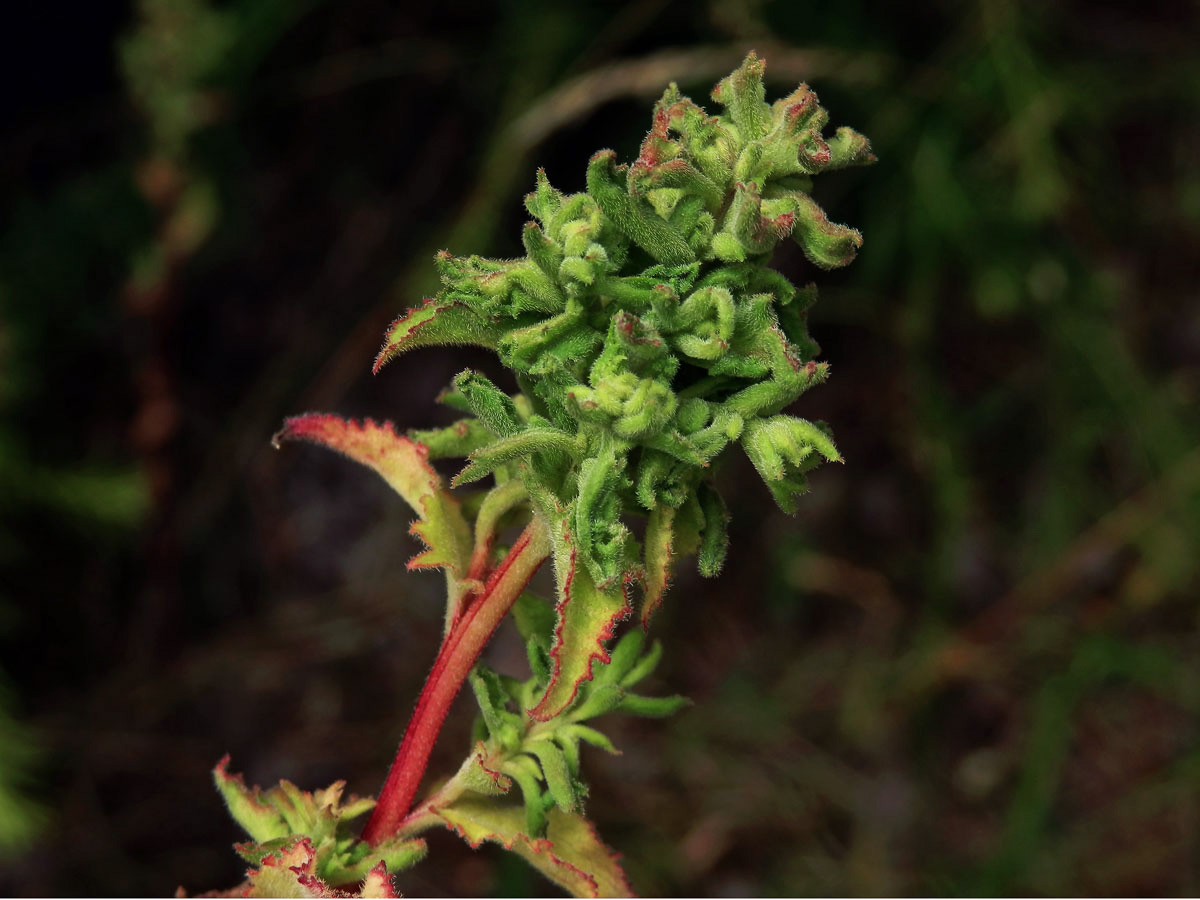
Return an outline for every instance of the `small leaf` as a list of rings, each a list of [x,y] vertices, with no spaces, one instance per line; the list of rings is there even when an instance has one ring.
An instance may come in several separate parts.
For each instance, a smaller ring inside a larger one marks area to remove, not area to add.
[[[663,654],[663,647],[661,641],[655,640],[650,648],[620,680],[620,685],[624,688],[629,688],[639,683],[651,674],[656,668]]]
[[[610,655],[610,662],[598,668],[594,683],[619,684],[637,661],[645,640],[645,635],[643,631],[636,629],[630,629],[615,645]]]
[[[614,151],[606,150],[593,155],[586,174],[588,191],[606,215],[639,246],[660,263],[675,265],[693,261],[695,256],[685,238],[660,217],[644,199],[630,195],[618,175]]]
[[[384,862],[380,861],[368,872],[362,883],[359,894],[365,900],[389,900],[401,897],[396,888]]]
[[[553,803],[547,804],[540,785],[543,775],[539,766],[531,757],[518,755],[506,761],[501,770],[516,781],[521,791],[524,804],[524,832],[532,837],[539,837],[543,835],[547,824],[546,811]]]
[[[561,454],[570,460],[580,449],[577,440],[571,435],[557,429],[548,427],[529,427],[509,436],[500,438],[472,453],[468,465],[453,480],[454,486],[473,482],[489,474],[502,464],[538,453]]]
[[[316,855],[311,841],[306,837],[297,840],[277,853],[264,859],[259,869],[248,872],[248,886],[243,896],[255,898],[318,898],[335,896],[330,887],[316,876]]]
[[[617,708],[618,711],[644,717],[660,718],[672,715],[680,709],[692,704],[689,699],[679,695],[668,697],[647,697],[630,693],[626,693]]]
[[[408,437],[427,448],[429,460],[434,460],[446,458],[463,458],[493,441],[494,437],[477,419],[462,419],[442,429],[418,430],[409,430]]]
[[[291,832],[283,817],[276,808],[265,801],[259,788],[248,789],[241,775],[233,775],[226,771],[231,757],[226,754],[213,770],[214,781],[225,801],[231,815],[256,842],[261,843],[286,836]]]
[[[484,841],[495,842],[517,853],[554,882],[576,897],[628,897],[634,895],[614,853],[600,841],[590,823],[577,813],[568,813],[555,808],[548,813],[545,839],[532,837],[524,830],[524,817],[519,806],[497,804],[493,801],[465,797],[446,807],[435,810],[448,826],[475,849]]]
[[[715,489],[706,483],[702,483],[698,492],[699,507],[703,514],[704,522],[698,556],[698,563],[700,574],[705,577],[716,577],[723,566],[729,543],[728,532],[729,513],[722,497]]]
[[[645,548],[646,584],[641,611],[641,621],[643,628],[648,628],[650,618],[660,605],[669,584],[672,572],[674,535],[673,523],[677,512],[675,508],[660,503],[649,514],[645,537]]]
[[[538,759],[550,793],[559,809],[569,812],[576,811],[578,802],[563,751],[549,740],[537,740],[526,744],[524,749]]]
[[[498,675],[489,667],[482,663],[477,663],[469,673],[468,678],[477,700],[490,736],[506,749],[514,749],[521,743],[521,725],[520,718],[506,709],[508,698]]]
[[[619,752],[607,736],[595,729],[581,724],[572,724],[561,730],[573,740],[581,740],[591,745],[602,749],[611,754],[618,754]]]
[[[377,374],[386,363],[403,352],[425,346],[472,345],[494,349],[504,329],[500,326],[489,321],[468,307],[465,303],[455,300],[427,299],[422,306],[412,308],[392,323],[386,333],[383,347],[377,356],[372,371]]]
[[[511,398],[494,385],[488,378],[480,373],[469,370],[465,370],[454,379],[454,388],[461,394],[471,410],[488,430],[498,437],[507,437],[517,433],[523,427],[516,406]]]
[[[486,796],[500,796],[508,793],[512,785],[512,778],[489,766],[487,749],[483,741],[478,741],[475,751],[464,764],[456,778],[460,778],[467,789]]]

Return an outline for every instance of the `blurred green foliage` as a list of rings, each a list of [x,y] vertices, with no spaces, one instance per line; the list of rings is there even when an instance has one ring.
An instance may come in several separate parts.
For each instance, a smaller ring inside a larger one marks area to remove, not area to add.
[[[822,280],[810,327],[834,373],[802,413],[832,423],[847,465],[819,475],[797,521],[775,514],[749,467],[735,468],[729,569],[715,585],[682,578],[654,628],[668,649],[655,691],[687,693],[698,705],[670,722],[615,727],[622,758],[594,760],[589,810],[643,894],[1194,894],[1200,891],[1200,301],[1200,22],[1192,4],[970,2],[926,5],[666,2],[566,6],[529,0],[405,11],[371,3],[146,3],[112,33],[109,76],[62,70],[81,100],[25,121],[5,144],[0,276],[0,554],[5,612],[4,664],[44,748],[35,763],[25,729],[0,721],[0,835],[21,831],[16,787],[55,812],[42,839],[0,878],[14,892],[114,891],[158,894],[234,884],[230,831],[207,781],[208,767],[228,749],[257,777],[376,790],[401,725],[379,711],[409,708],[439,626],[419,577],[394,596],[406,519],[354,476],[266,456],[266,438],[286,412],[322,406],[429,425],[432,394],[471,359],[430,357],[371,381],[366,372],[388,318],[429,292],[434,249],[516,256],[522,197],[540,163],[566,191],[580,188],[587,157],[613,134],[627,160],[647,127],[645,107],[671,78],[698,99],[752,47],[767,59],[774,91],[807,79],[840,120],[871,136],[879,165],[830,177],[816,198],[866,236],[857,265]],[[408,893],[525,893],[543,888],[499,854],[468,855],[447,842],[401,887]],[[279,649],[252,657],[221,630],[231,622],[267,631]],[[362,700],[355,687],[368,676],[395,692]],[[800,256],[779,261],[799,282],[811,277]],[[509,663],[502,635],[492,664]]]

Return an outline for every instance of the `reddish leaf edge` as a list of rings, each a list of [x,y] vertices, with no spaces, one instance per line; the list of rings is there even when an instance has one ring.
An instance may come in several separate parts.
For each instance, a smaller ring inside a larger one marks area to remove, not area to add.
[[[394,439],[399,443],[413,447],[420,459],[423,469],[444,492],[447,500],[455,506],[461,508],[461,500],[451,493],[440,475],[429,462],[429,451],[426,445],[398,432],[393,422],[389,420],[378,422],[368,416],[362,420],[343,418],[331,413],[309,412],[286,418],[283,425],[271,438],[272,447],[280,450],[282,441],[301,441],[332,450],[353,462],[370,466],[369,460],[353,456],[335,442],[324,437],[324,431],[329,425],[344,426],[363,435],[374,429]],[[426,536],[424,529],[430,513],[423,500],[420,509],[413,510],[420,516],[409,528],[409,532],[426,546],[406,563],[406,570],[436,569],[444,566],[426,559],[437,550]],[[465,577],[467,573],[463,572],[459,577]]]
[[[512,851],[518,840],[522,841],[537,855],[547,854],[553,864],[579,876],[586,883],[590,885],[593,897],[599,897],[599,884],[594,876],[582,870],[553,853],[554,842],[546,838],[534,838],[522,833],[517,834],[511,841],[505,841],[497,832],[492,832],[490,837],[482,837],[475,842],[459,827],[450,822],[436,807],[431,807],[429,811],[443,821],[447,829],[465,841],[472,850],[478,850],[482,843],[489,840],[502,846],[505,850]],[[601,840],[595,827],[589,820],[579,817],[595,842],[605,850],[619,874],[620,884],[625,896],[632,898],[637,897],[620,862],[622,855],[614,850]]]
[[[562,598],[555,606],[557,618],[554,635],[554,641],[550,654],[553,664],[551,677],[540,701],[526,713],[536,721],[547,721],[558,715],[576,701],[581,684],[594,679],[593,669],[596,662],[607,665],[611,660],[606,644],[615,634],[618,625],[632,614],[633,606],[630,596],[630,586],[641,581],[637,573],[627,573],[622,577],[621,590],[624,604],[595,635],[595,650],[591,651],[586,662],[583,674],[575,680],[568,698],[553,709],[547,709],[548,701],[562,680],[562,662],[563,632],[566,622],[567,607],[572,601],[571,586],[574,581],[577,564],[577,549],[572,542],[568,571],[563,583]]]

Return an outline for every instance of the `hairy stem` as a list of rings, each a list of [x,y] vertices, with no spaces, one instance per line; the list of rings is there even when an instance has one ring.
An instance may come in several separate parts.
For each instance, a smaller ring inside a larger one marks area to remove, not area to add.
[[[429,757],[451,704],[492,634],[551,550],[549,530],[541,516],[535,516],[445,639],[418,702],[374,810],[363,832],[362,838],[373,846],[394,834],[409,811],[425,771]]]

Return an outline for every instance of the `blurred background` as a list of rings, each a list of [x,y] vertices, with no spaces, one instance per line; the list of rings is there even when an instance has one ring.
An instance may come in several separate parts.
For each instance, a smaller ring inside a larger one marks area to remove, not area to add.
[[[441,626],[439,577],[406,573],[408,512],[374,475],[319,449],[268,446],[283,416],[315,408],[421,426],[451,421],[431,398],[466,365],[500,375],[486,354],[424,351],[368,374],[387,322],[438,286],[430,257],[439,248],[514,257],[536,165],[562,190],[581,190],[587,156],[605,145],[632,159],[658,93],[672,79],[699,101],[752,47],[765,57],[772,98],[807,79],[833,116],[872,138],[879,164],[817,179],[817,200],[867,239],[854,265],[826,275],[784,251],[778,267],[823,292],[810,324],[835,375],[794,410],[832,423],[847,464],[818,470],[797,519],[781,515],[744,458],[725,462],[733,518],[730,562],[716,582],[684,570],[653,628],[668,646],[655,689],[691,695],[697,706],[663,722],[609,722],[622,756],[589,755],[590,813],[644,895],[1200,894],[1200,15],[1194,2],[705,2],[397,4],[374,0],[143,0],[6,11],[0,208],[0,891],[9,894],[164,894],[232,887],[244,871],[229,845],[241,838],[211,785],[209,769],[227,751],[249,780],[377,791],[435,650]],[[429,859],[397,880],[406,895],[557,894],[520,860],[434,833]],[[466,751],[473,700],[460,697],[430,770],[447,774]],[[498,667],[516,666],[512,635],[500,633],[491,652]]]

